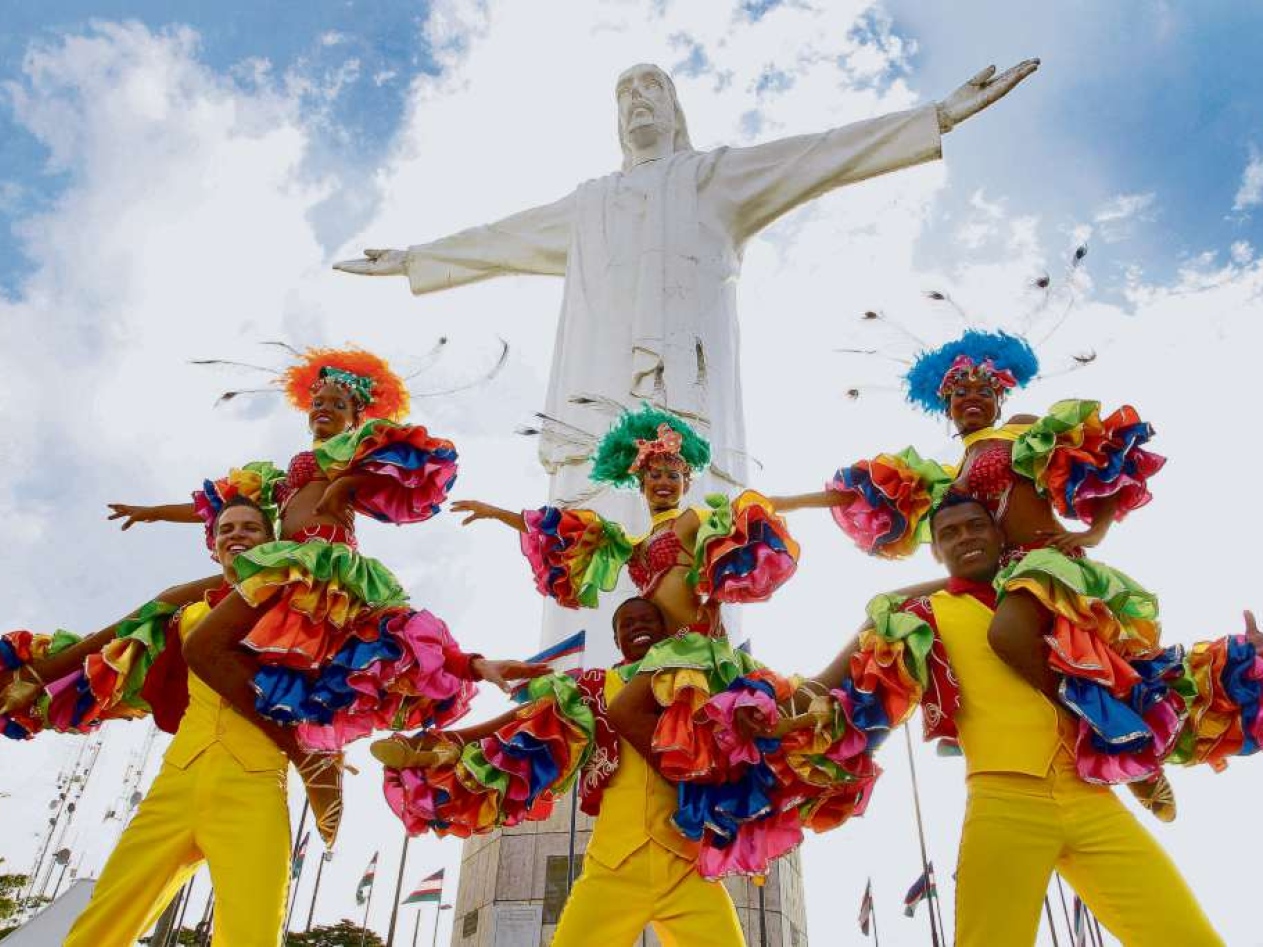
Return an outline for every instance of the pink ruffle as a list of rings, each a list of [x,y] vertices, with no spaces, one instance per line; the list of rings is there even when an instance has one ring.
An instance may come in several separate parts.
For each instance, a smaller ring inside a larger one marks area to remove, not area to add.
[[[1148,779],[1161,771],[1163,760],[1171,753],[1182,729],[1186,715],[1183,698],[1175,692],[1170,692],[1145,713],[1143,717],[1152,734],[1152,741],[1143,751],[1114,754],[1101,753],[1094,748],[1092,741],[1092,730],[1087,721],[1080,718],[1076,747],[1076,768],[1081,778],[1090,783],[1114,785]]]
[[[720,766],[730,769],[741,764],[755,764],[760,761],[762,754],[753,740],[743,735],[735,724],[735,713],[739,708],[752,707],[757,711],[760,722],[771,726],[779,718],[775,699],[763,692],[744,688],[739,690],[727,690],[710,699],[701,709],[702,716],[713,723],[714,744],[720,756],[719,760]]]
[[[429,462],[419,468],[406,468],[395,464],[378,462],[368,459],[357,465],[354,473],[370,475],[365,483],[356,490],[356,505],[366,508],[376,518],[399,524],[419,522],[428,518],[447,497],[450,479],[441,475],[454,469],[452,461]]]
[[[732,842],[724,848],[716,848],[704,843],[699,854],[697,865],[699,873],[709,881],[731,876],[758,876],[766,874],[772,861],[788,854],[800,845],[803,839],[803,831],[796,811],[791,810],[778,813],[768,818],[742,825]]]
[[[418,770],[385,768],[383,772],[384,777],[383,790],[388,806],[403,823],[408,835],[417,835],[427,830],[432,822],[438,819],[434,791]]]
[[[837,526],[862,550],[870,553],[875,550],[879,538],[888,534],[892,526],[892,518],[888,509],[872,507],[862,496],[858,495],[848,506],[830,506],[830,512]],[[830,489],[840,489],[834,481],[827,485]]]
[[[347,684],[359,694],[350,706],[338,711],[333,721],[325,725],[305,723],[299,725],[297,736],[302,746],[314,750],[334,751],[377,730],[407,730],[425,727],[447,727],[465,715],[477,690],[474,683],[450,673],[445,666],[445,652],[458,647],[444,622],[426,610],[410,611],[401,609],[395,617],[387,621],[381,633],[391,635],[404,652],[395,662],[377,661],[348,675]]]

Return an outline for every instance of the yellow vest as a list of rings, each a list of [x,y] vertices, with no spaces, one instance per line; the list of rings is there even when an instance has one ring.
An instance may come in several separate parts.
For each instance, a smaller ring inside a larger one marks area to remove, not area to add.
[[[961,704],[955,719],[968,773],[1001,772],[1045,776],[1060,746],[1074,748],[1074,723],[1041,693],[999,658],[988,643],[988,629],[994,612],[973,596],[939,591],[930,597],[938,631],[960,686]]]
[[[217,743],[223,746],[245,771],[252,772],[285,769],[287,765],[285,756],[268,737],[193,673],[188,673],[189,704],[164,758],[165,762],[182,769],[188,768],[207,748]],[[191,604],[180,611],[178,631],[183,642],[191,631],[211,610],[205,601]]]
[[[628,742],[619,738],[619,766],[604,791],[601,806],[586,853],[607,868],[616,869],[631,855],[652,840],[679,857],[691,860],[697,856],[697,845],[683,837],[669,821],[677,805],[676,791],[673,785],[660,776]],[[607,673],[604,687],[605,705],[610,706],[625,684],[617,673]]]

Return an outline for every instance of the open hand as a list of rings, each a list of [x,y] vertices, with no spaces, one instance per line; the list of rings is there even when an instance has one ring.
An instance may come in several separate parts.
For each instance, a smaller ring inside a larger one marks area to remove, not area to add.
[[[472,664],[473,670],[485,681],[507,692],[511,689],[510,681],[531,679],[545,675],[553,671],[549,665],[540,663],[531,663],[514,660],[490,660],[483,658],[475,658]]]
[[[157,518],[153,507],[143,506],[136,506],[118,503],[109,503],[108,507],[111,511],[107,518],[111,520],[124,519],[120,529],[125,531],[137,523],[146,523],[155,522]]]
[[[1100,543],[1104,536],[1104,532],[1093,527],[1082,531],[1066,531],[1054,534],[1048,534],[1045,543],[1046,547],[1057,550],[1067,555],[1072,555],[1084,549],[1095,547]]]
[[[475,500],[457,500],[450,505],[450,509],[454,512],[469,514],[461,521],[461,525],[468,525],[479,520],[496,518],[497,507]]]
[[[368,248],[363,251],[364,258],[334,263],[333,269],[358,275],[383,276],[400,275],[404,273],[404,264],[406,260],[406,252],[394,249],[380,249]]]
[[[1027,59],[997,76],[995,65],[988,66],[937,104],[940,132],[945,133],[951,131],[956,125],[999,100],[1039,68],[1040,59]]]
[[[1263,658],[1263,632],[1260,632],[1256,622],[1255,616],[1251,610],[1245,610],[1243,614],[1245,622],[1245,636],[1249,642],[1255,649],[1257,655]]]

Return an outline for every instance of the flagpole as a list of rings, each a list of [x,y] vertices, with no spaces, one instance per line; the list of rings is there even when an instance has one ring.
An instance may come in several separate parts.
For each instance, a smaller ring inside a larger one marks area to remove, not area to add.
[[[435,907],[435,916],[432,940],[432,947],[437,947],[438,934],[439,930],[439,923],[443,907],[442,902],[442,892],[440,889],[440,898]]]
[[[419,932],[420,917],[421,911],[419,907],[418,908],[415,915],[414,926],[414,933],[411,947],[417,947]]]
[[[359,947],[363,947],[366,941],[367,927],[373,894],[375,889],[376,873],[376,853],[372,863],[373,875],[370,883],[370,887],[366,902]]]
[[[304,866],[303,862],[299,860],[300,854],[305,862],[305,846],[306,838],[296,842],[296,846],[291,856],[289,885],[290,889],[287,896],[288,905],[283,930],[282,946],[287,947],[293,913],[296,906],[298,888]],[[301,833],[306,814],[306,804],[299,827]]]
[[[1063,910],[1063,914],[1067,924],[1067,928],[1073,943],[1074,934],[1074,930],[1066,900],[1063,882],[1059,873],[1054,872],[1060,899]]]
[[[1053,942],[1053,947],[1060,947],[1059,939],[1056,932],[1050,902],[1046,893],[1043,901],[1049,926]]]
[[[1098,919],[1089,912],[1089,917],[1095,930],[1097,941],[1102,947],[1104,947],[1104,942],[1103,933]]]
[[[919,791],[910,730],[905,722],[903,729],[905,734],[907,751],[910,767],[915,813],[923,868],[928,886],[932,884],[933,880],[931,875],[924,833],[922,816],[919,798]],[[934,909],[935,888],[931,887],[927,893],[930,899],[929,914],[933,947],[940,947],[939,931]]]
[[[578,779],[576,779],[572,787],[570,802],[569,840],[568,847],[567,897],[573,887],[575,873],[574,869],[575,859],[578,799]]]
[[[323,870],[323,866],[331,857],[332,852],[326,849],[321,854],[316,878],[304,932],[310,931],[313,921],[314,915],[314,911],[321,882]]]
[[[880,947],[877,917],[875,906],[875,900],[874,898],[870,911],[870,915],[873,925],[874,943],[874,947]]]
[[[941,911],[941,901],[937,886],[937,880],[931,863],[931,877],[933,900],[932,902],[938,921],[939,930],[945,943],[947,940],[947,935],[946,928]]]
[[[392,907],[386,943],[386,947],[393,947],[399,903],[400,899],[408,849],[411,837],[405,829],[402,847],[394,900]]]

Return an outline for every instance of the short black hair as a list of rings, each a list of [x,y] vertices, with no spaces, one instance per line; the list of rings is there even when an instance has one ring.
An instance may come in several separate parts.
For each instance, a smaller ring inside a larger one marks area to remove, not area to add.
[[[628,605],[637,602],[643,602],[653,607],[661,615],[661,609],[652,600],[639,596],[631,596],[620,603],[616,608],[612,616],[611,623],[612,630],[617,634],[617,619],[620,612]]]
[[[934,533],[934,521],[938,514],[945,510],[965,505],[975,505],[981,508],[990,520],[994,518],[983,502],[970,494],[950,488],[943,496],[930,512],[930,528],[932,538]]]
[[[219,519],[226,510],[236,507],[243,507],[251,509],[257,512],[263,522],[270,537],[275,539],[276,535],[275,525],[264,509],[255,501],[245,495],[236,495],[227,500],[214,515],[211,526],[212,530],[216,529]]]

